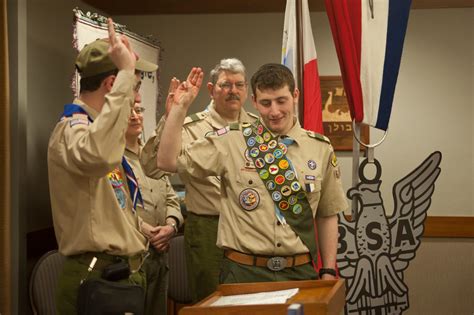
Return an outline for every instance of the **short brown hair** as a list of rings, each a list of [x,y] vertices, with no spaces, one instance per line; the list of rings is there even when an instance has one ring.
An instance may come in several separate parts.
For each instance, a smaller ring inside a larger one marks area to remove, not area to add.
[[[262,90],[269,89],[275,90],[287,86],[292,94],[295,90],[295,81],[292,73],[289,68],[281,64],[273,63],[269,63],[261,66],[254,74],[251,79],[251,84],[253,95],[256,96],[256,89]]]

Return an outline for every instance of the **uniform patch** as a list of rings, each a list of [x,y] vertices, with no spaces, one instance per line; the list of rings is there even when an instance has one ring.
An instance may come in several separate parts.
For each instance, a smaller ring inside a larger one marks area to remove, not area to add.
[[[258,156],[259,155],[259,151],[258,148],[252,148],[249,153],[251,157],[255,157],[254,158]]]
[[[243,134],[246,136],[250,136],[252,133],[252,129],[250,128],[246,128],[243,130]]]
[[[289,165],[289,162],[286,160],[281,160],[278,164],[280,168],[284,170],[284,169],[288,169]]]
[[[276,186],[275,182],[271,180],[269,180],[266,184],[267,189],[270,190],[274,190]]]
[[[292,191],[290,187],[286,185],[281,188],[281,192],[283,196],[288,197],[290,194],[291,196]]]
[[[274,158],[273,154],[269,153],[267,154],[266,154],[264,158],[265,159],[265,163],[266,162],[269,164],[273,163],[275,160],[275,156]]]
[[[276,140],[272,140],[268,142],[268,146],[270,149],[274,149],[277,145],[278,144]]]
[[[264,178],[264,180],[268,178],[270,174],[269,173],[266,169],[262,169],[264,170],[260,170],[259,175],[263,180]]]
[[[286,201],[280,201],[279,205],[279,209],[283,210],[284,211],[288,209],[289,207],[289,203]]]
[[[291,189],[296,192],[298,192],[301,188],[302,187],[300,183],[297,181],[295,181],[291,183]]]
[[[316,179],[317,178],[313,175],[305,175],[305,179],[308,180],[315,181]]]
[[[258,206],[260,201],[260,197],[258,193],[253,189],[248,188],[242,191],[239,196],[240,204],[242,208],[248,211],[254,210]]]
[[[278,173],[279,169],[277,165],[273,164],[269,166],[269,170],[270,174],[274,175]]]
[[[287,170],[285,173],[285,177],[286,179],[291,181],[292,180],[295,178],[295,174],[294,171],[290,170]]]
[[[335,153],[333,153],[332,156],[331,161],[331,165],[332,163],[333,167],[336,167],[338,164],[337,159]]]
[[[277,202],[281,200],[282,196],[282,194],[280,192],[276,191],[275,190],[272,194],[272,200],[276,201]]]
[[[265,142],[268,142],[271,138],[271,134],[269,132],[265,132],[263,135],[263,138]]]
[[[275,182],[279,185],[283,184],[285,181],[285,180],[284,176],[280,174],[279,176],[278,174],[275,178]]]
[[[258,168],[263,168],[265,165],[265,163],[263,159],[261,158],[259,158],[255,160],[255,166]]]
[[[295,204],[292,209],[292,212],[296,215],[300,214],[301,212],[302,214],[303,208],[301,204]]]
[[[268,145],[264,144],[261,144],[259,147],[259,148],[261,152],[265,152],[268,151]]]
[[[252,137],[248,138],[247,143],[247,144],[249,147],[253,147],[255,144],[256,143],[255,138]]]
[[[262,136],[257,135],[255,138],[256,142],[260,144],[263,144],[264,142],[264,140]]]
[[[263,133],[263,129],[264,129],[262,125],[258,125],[257,130],[257,134],[260,135]]]
[[[280,159],[283,155],[283,151],[279,149],[276,149],[273,153],[276,159]]]
[[[88,121],[88,116],[83,114],[73,114],[72,118],[70,120],[70,127],[72,127],[76,125],[89,125],[90,123],[89,119]]]
[[[312,170],[315,170],[317,166],[316,162],[313,160],[309,160],[307,163],[308,167]]]
[[[219,136],[226,134],[229,130],[229,128],[227,127],[223,127],[225,128],[222,128],[216,131],[216,134]]]
[[[290,205],[292,205],[296,204],[297,200],[297,197],[295,195],[291,195],[290,197],[289,195],[288,201]]]
[[[247,122],[243,122],[242,125],[243,128],[246,128],[251,126],[251,124]]]

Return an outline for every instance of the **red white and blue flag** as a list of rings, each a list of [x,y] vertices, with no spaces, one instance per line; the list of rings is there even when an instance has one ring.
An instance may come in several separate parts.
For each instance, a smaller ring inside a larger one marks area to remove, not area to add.
[[[303,125],[305,129],[314,131],[323,134],[322,113],[322,104],[316,50],[312,31],[308,4],[308,0],[302,0],[302,24],[303,44],[304,72],[302,77],[303,83],[304,118]],[[296,22],[296,7],[295,0],[287,0],[285,13],[284,28],[282,46],[282,63],[290,69],[296,78],[298,73],[297,60],[298,56]]]
[[[361,122],[382,130],[387,130],[391,113],[396,83],[398,75],[409,13],[411,0],[345,0],[325,0],[328,15],[341,69],[344,84],[350,108],[352,118],[357,122]]]

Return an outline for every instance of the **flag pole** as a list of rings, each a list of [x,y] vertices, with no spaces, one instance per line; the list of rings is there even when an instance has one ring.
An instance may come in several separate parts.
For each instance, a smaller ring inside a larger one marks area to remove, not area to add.
[[[304,126],[304,94],[303,79],[304,67],[303,34],[303,28],[302,5],[302,0],[296,0],[296,22],[297,52],[298,50],[297,59],[297,71],[296,80],[298,88],[300,93],[298,103],[298,116],[301,126]]]

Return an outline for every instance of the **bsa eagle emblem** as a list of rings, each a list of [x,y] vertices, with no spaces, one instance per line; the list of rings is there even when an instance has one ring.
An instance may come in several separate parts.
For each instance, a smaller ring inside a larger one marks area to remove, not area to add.
[[[419,246],[424,229],[424,223],[434,190],[435,182],[441,171],[439,167],[442,157],[440,152],[433,152],[423,163],[393,186],[394,210],[391,216],[387,217],[379,189],[381,182],[381,166],[375,159],[376,173],[373,179],[369,180],[363,175],[363,169],[369,161],[363,160],[359,170],[360,184],[348,190],[347,194],[350,199],[356,198],[359,202],[359,208],[352,221],[348,221],[343,214],[339,214],[339,244],[337,256],[337,262],[341,277],[345,278],[347,289],[345,314],[401,314],[409,307],[408,294],[408,288],[403,280],[403,271],[409,266],[409,261],[415,257],[415,253]]]

